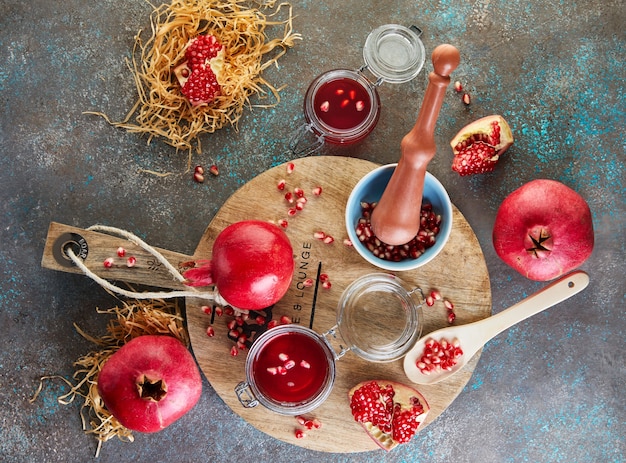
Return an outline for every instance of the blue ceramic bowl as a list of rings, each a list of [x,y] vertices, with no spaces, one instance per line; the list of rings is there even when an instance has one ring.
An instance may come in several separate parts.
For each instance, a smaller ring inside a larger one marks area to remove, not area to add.
[[[377,168],[367,174],[356,184],[347,201],[345,216],[346,226],[348,235],[358,253],[367,261],[379,268],[391,271],[405,271],[414,269],[424,265],[434,259],[443,248],[448,240],[452,229],[452,204],[444,187],[431,173],[426,173],[423,195],[423,201],[432,204],[434,212],[442,216],[442,224],[434,245],[426,250],[421,256],[415,259],[408,258],[398,262],[382,259],[376,256],[359,241],[355,231],[357,223],[362,216],[361,202],[377,202],[381,197],[397,164],[389,164]]]

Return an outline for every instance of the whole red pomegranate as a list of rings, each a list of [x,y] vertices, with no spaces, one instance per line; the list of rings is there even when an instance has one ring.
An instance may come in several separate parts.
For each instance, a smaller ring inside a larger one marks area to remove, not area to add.
[[[212,257],[210,262],[204,261],[202,266],[188,270],[184,274],[189,286],[205,286],[214,284],[223,298],[234,307],[245,310],[259,310],[273,305],[285,295],[292,281],[295,265],[292,247],[288,237],[278,226],[268,222],[253,220],[248,220],[235,223],[225,228],[217,237],[212,248]]]
[[[195,405],[200,397],[202,388],[200,373],[193,357],[186,347],[176,338],[163,335],[143,335],[130,340],[106,360],[97,378],[98,391],[107,409],[122,425],[131,430],[149,433],[160,431],[179,419]]]
[[[591,255],[594,244],[594,234],[591,214],[588,204],[578,193],[558,181],[545,179],[538,179],[529,182],[513,192],[503,201],[497,213],[493,230],[493,242],[495,250],[502,260],[527,278],[538,281],[551,280],[578,267]]]
[[[349,391],[349,395],[351,411],[355,420],[360,423],[370,437],[382,448],[388,451],[400,444],[409,442],[425,419],[430,409],[424,397],[416,390],[404,384],[385,380],[372,380],[359,383]]]

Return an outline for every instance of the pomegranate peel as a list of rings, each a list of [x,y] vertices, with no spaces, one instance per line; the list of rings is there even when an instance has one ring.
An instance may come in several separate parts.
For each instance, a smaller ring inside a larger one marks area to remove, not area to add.
[[[411,387],[397,382],[385,380],[371,380],[359,383],[349,391],[349,395],[351,411],[355,421],[359,422],[370,437],[383,449],[389,451],[401,444],[409,442],[416,433],[428,414],[430,408],[424,397],[416,390]]]
[[[525,277],[538,281],[547,281],[558,277],[578,267],[591,255],[594,244],[594,236],[591,212],[587,203],[578,193],[558,181],[545,179],[537,179],[527,183],[507,196],[498,209],[492,235],[495,251],[502,260]]]
[[[463,176],[473,174],[491,172],[502,154],[513,144],[514,140],[510,127],[504,118],[498,114],[481,118],[467,125],[460,130],[450,143],[454,154],[452,169]]]

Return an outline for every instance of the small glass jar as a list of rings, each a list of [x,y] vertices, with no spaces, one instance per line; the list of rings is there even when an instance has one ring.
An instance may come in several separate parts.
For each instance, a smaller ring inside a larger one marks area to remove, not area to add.
[[[336,361],[350,351],[366,360],[374,362],[391,362],[404,356],[420,336],[422,329],[422,318],[421,309],[424,299],[421,288],[408,289],[402,280],[391,274],[373,273],[359,278],[349,285],[342,294],[337,309],[337,324],[322,335],[308,328],[293,324],[278,326],[263,333],[251,346],[245,365],[246,380],[238,384],[235,390],[239,400],[245,408],[251,408],[261,404],[272,411],[284,415],[296,415],[308,413],[323,403],[331,393],[335,381]],[[340,345],[338,351],[333,348],[333,340],[338,340]]]
[[[421,30],[413,25],[409,28],[394,24],[389,24],[377,28],[368,35],[363,50],[364,65],[359,70],[339,69],[328,71],[318,76],[308,87],[304,101],[304,112],[306,123],[294,136],[290,144],[292,151],[298,155],[314,153],[326,142],[337,145],[349,145],[361,141],[371,133],[379,120],[381,105],[377,89],[383,82],[398,83],[408,82],[417,76],[422,69],[425,59],[424,46],[420,39]],[[315,135],[317,141],[300,151],[296,150],[302,139],[309,131]],[[369,79],[365,73],[366,69],[375,79]]]

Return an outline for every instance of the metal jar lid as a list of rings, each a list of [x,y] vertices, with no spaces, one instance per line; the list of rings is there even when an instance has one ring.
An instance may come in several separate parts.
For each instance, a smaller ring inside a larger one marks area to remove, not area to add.
[[[408,82],[417,76],[421,70],[425,61],[425,51],[424,46],[420,38],[422,31],[416,26],[407,27],[395,24],[389,24],[378,27],[369,34],[364,45],[363,54],[365,66],[378,80],[377,85],[382,82],[397,83]]]

